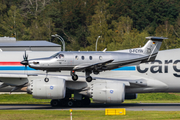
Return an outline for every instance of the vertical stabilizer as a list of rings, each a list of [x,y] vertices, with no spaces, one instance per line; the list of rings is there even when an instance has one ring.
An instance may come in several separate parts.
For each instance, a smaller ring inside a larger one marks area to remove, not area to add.
[[[161,37],[157,37],[149,36],[151,37],[146,37],[147,40],[150,40],[142,47],[143,53],[143,54],[148,55],[149,55],[149,57],[147,61],[150,61],[155,60],[157,54],[161,46],[162,42],[164,39],[168,39],[169,38]]]

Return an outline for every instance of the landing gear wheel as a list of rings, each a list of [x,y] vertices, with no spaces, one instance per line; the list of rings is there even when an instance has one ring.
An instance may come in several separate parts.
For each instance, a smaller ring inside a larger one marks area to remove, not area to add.
[[[92,81],[92,77],[90,76],[89,75],[86,79],[87,82],[91,82]]]
[[[51,106],[54,107],[58,107],[59,105],[59,101],[57,100],[51,100]]]
[[[71,100],[67,102],[67,106],[70,107],[72,107],[74,105],[73,100],[72,102]]]
[[[77,75],[73,75],[72,77],[73,81],[75,81],[79,78],[78,77]]]
[[[44,80],[45,82],[49,82],[49,78],[46,77]]]

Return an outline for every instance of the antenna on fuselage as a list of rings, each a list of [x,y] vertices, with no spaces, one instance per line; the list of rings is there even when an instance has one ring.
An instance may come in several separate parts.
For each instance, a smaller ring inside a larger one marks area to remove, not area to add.
[[[101,52],[106,52],[107,48],[106,48]]]

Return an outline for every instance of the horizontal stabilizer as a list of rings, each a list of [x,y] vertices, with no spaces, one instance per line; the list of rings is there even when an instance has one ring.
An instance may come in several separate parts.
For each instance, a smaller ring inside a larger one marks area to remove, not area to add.
[[[165,37],[158,37],[150,36],[145,38],[148,40],[159,41],[163,41],[165,39],[169,39]]]

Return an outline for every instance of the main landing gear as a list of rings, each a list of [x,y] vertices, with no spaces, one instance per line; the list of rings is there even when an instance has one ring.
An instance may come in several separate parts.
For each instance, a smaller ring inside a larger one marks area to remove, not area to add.
[[[93,79],[90,75],[92,72],[88,70],[87,70],[85,74],[86,76],[86,80],[87,82],[91,82]],[[79,78],[78,77],[75,73],[75,71],[71,71],[72,80],[75,81]]]
[[[54,107],[76,107],[89,106],[90,102],[90,99],[88,97],[84,97],[82,100],[78,100],[70,99],[65,98],[60,100],[58,99],[52,99],[51,102],[51,106]]]
[[[86,76],[86,80],[87,82],[91,82],[92,81],[92,77],[90,75],[92,72],[88,70],[87,70],[85,74]]]

